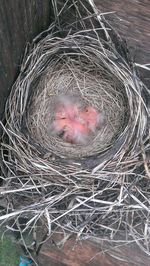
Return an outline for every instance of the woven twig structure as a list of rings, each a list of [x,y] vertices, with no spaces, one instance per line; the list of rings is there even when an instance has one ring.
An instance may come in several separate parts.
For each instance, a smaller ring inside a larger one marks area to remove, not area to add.
[[[149,128],[148,124],[149,114],[148,98],[150,93],[138,76],[125,43],[111,27],[94,5],[92,1],[82,1],[53,1],[54,21],[47,31],[43,32],[35,39],[25,55],[19,75],[12,89],[6,104],[5,117],[5,124],[2,124],[4,133],[1,146],[2,166],[4,178],[1,194],[7,201],[7,209],[0,219],[4,221],[15,220],[25,217],[29,220],[24,227],[22,234],[29,228],[36,227],[39,220],[45,227],[50,237],[53,232],[60,230],[65,234],[75,233],[82,238],[117,240],[118,235],[127,240],[134,239],[141,248],[149,254],[149,228],[150,224],[149,213],[149,180],[150,176],[149,169],[148,153],[150,148],[149,141]],[[106,120],[105,125],[97,131],[96,135],[92,136],[87,145],[77,145],[65,142],[59,137],[50,134],[49,126],[53,119],[53,108],[56,97],[61,95],[77,96],[84,102],[96,107],[99,112],[104,112]]]

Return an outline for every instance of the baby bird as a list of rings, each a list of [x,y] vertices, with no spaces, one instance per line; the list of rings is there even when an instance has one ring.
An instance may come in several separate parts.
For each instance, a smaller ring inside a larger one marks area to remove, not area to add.
[[[65,141],[72,144],[85,144],[88,142],[89,138],[96,130],[99,126],[102,121],[102,117],[95,108],[89,105],[85,106],[84,109],[79,99],[67,96],[62,96],[57,99],[55,107],[55,117],[53,122],[51,126],[51,133],[56,136],[60,137]]]
[[[89,130],[86,126],[86,125],[74,119],[62,118],[64,119],[57,119],[53,121],[52,126],[52,134],[60,137],[65,141],[72,144],[86,144],[87,140],[89,136]]]
[[[89,136],[89,130],[86,126],[86,125],[81,123],[78,121],[73,120],[72,122],[71,119],[64,129],[64,132],[63,139],[67,142],[74,144],[86,144],[88,140]]]
[[[72,98],[68,96],[62,96],[58,98],[56,102],[56,106],[55,111],[56,111],[55,118],[57,119],[61,119],[65,118],[72,119],[76,118],[78,115],[80,106],[79,101],[77,103],[76,98]]]
[[[100,122],[100,115],[97,110],[94,107],[90,106],[86,106],[84,110],[80,112],[79,116],[82,122],[82,119],[90,131],[94,133],[99,126]]]
[[[55,135],[61,136],[64,132],[67,127],[70,123],[70,120],[66,119],[67,118],[64,118],[60,119],[55,119],[52,124],[51,127],[51,131],[52,135],[56,136]]]

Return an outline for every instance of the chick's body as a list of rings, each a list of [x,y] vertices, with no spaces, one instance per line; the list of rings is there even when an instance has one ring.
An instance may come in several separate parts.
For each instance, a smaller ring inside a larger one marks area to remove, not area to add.
[[[82,119],[88,128],[91,132],[95,132],[98,126],[99,126],[100,116],[97,110],[91,106],[87,106],[81,113],[80,111],[80,119]]]
[[[87,140],[89,136],[89,131],[87,127],[83,124],[78,121],[73,120],[73,121],[70,120],[68,124],[66,126],[64,130],[64,134],[63,138],[64,140],[73,144],[86,144]]]
[[[76,101],[72,98],[72,100],[70,97],[66,96],[62,96],[61,99],[60,97],[56,103],[56,109],[55,107],[56,111],[55,118],[58,119],[63,119],[63,118],[67,119],[71,119],[71,120],[76,118],[78,115],[80,106],[78,102],[74,102]]]
[[[97,126],[98,128],[99,122],[99,114],[97,110],[91,106],[87,106],[83,108],[81,107],[81,103],[76,100],[70,98],[66,96],[61,97],[63,98],[59,98],[58,102],[56,103],[55,112],[55,118],[52,124],[52,130],[56,136],[60,136],[65,141],[74,144],[86,144],[91,134],[96,131]]]

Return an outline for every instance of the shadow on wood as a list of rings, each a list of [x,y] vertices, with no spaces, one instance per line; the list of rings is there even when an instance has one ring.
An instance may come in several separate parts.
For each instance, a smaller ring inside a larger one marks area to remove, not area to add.
[[[135,62],[142,64],[150,64],[150,44],[149,46],[150,40],[150,0],[140,0],[136,1],[126,0],[122,1],[118,0],[95,0],[94,2],[102,13],[109,12],[116,12],[114,13],[105,15],[105,17],[110,23],[120,34],[123,37],[127,40],[127,44]],[[150,78],[149,71],[144,70],[140,69],[140,74],[142,79],[146,85],[150,88]]]
[[[46,29],[50,23],[50,0],[44,0],[44,5],[42,0],[17,0],[13,1],[9,0],[2,0],[0,6],[0,119],[1,119],[6,99],[9,93],[9,91],[18,73],[24,52],[27,42],[31,42],[34,37],[42,31]]]

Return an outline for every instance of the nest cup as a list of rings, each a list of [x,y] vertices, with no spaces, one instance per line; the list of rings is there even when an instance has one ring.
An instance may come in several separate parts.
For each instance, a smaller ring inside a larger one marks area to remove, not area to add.
[[[49,53],[45,56],[45,60],[50,61],[51,57],[53,57],[54,64],[50,63],[42,75],[41,79],[32,97],[29,107],[27,123],[31,136],[45,149],[59,156],[67,159],[67,157],[78,158],[83,156],[96,155],[103,151],[111,145],[118,134],[125,127],[125,121],[124,114],[127,113],[127,97],[121,80],[107,69],[102,60],[101,54],[97,55],[93,54],[95,48],[99,53],[99,43],[94,39],[93,39],[94,50],[88,37],[80,36],[72,36],[62,40],[53,40],[54,44],[48,43],[43,44],[49,46]],[[73,145],[65,142],[60,138],[51,135],[50,128],[54,118],[54,107],[57,97],[61,96],[66,95],[77,99],[77,101],[81,101],[85,104],[91,105],[99,111],[100,115],[105,116],[105,123],[101,126],[96,135],[91,136],[91,137],[86,145]],[[36,77],[36,68],[33,73]],[[56,49],[52,49],[54,45]]]
[[[97,15],[97,9],[91,5],[91,1],[85,1],[85,6],[79,1],[78,6],[66,4],[58,16],[55,4],[54,9],[57,19],[45,33],[46,37],[40,35],[34,40],[32,48],[25,56],[20,73],[13,87],[6,105],[4,133],[9,140],[9,144],[3,139],[2,146],[3,168],[5,170],[4,189],[1,194],[9,200],[12,206],[1,219],[17,219],[23,216],[28,217],[29,220],[22,232],[24,232],[30,227],[36,226],[38,220],[42,222],[50,235],[59,229],[66,233],[78,233],[81,237],[101,239],[107,236],[111,241],[116,240],[117,232],[124,239],[132,236],[144,250],[148,253],[149,242],[148,238],[145,246],[143,229],[146,225],[141,216],[148,217],[148,167],[147,154],[149,150],[148,121],[149,112],[145,97],[149,92],[136,74],[134,63],[130,60],[127,49],[125,44],[101,15]],[[76,145],[65,142],[59,137],[52,136],[48,126],[53,122],[55,98],[62,95],[67,95],[79,98],[83,102],[92,106],[105,115],[105,123],[90,140],[87,145]],[[78,14],[74,21],[65,24],[64,18],[72,8]]]

